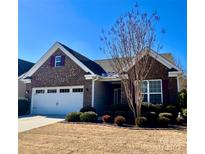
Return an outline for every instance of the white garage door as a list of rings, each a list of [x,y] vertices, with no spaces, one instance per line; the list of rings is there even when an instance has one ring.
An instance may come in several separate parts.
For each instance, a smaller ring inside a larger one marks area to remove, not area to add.
[[[31,113],[34,114],[66,114],[70,112],[77,111],[79,111],[83,106],[83,86],[75,86],[73,87],[55,87],[33,88],[32,91],[32,98]]]

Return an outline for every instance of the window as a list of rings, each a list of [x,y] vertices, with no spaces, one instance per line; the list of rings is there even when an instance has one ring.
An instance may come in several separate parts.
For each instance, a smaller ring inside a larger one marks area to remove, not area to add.
[[[61,66],[62,62],[62,60],[61,56],[55,56],[55,68],[57,66]]]
[[[146,80],[144,81],[143,82],[141,88],[143,96],[143,102],[149,102],[154,104],[157,103],[162,103],[162,81],[160,80]]]
[[[83,92],[83,88],[73,88],[73,90],[71,91],[76,92]]]
[[[60,93],[69,93],[70,91],[70,89],[60,89]]]
[[[48,88],[47,93],[56,93],[58,91],[55,89],[49,89]]]
[[[115,88],[114,91],[114,95],[113,100],[114,98],[114,104],[117,104],[121,102],[121,89],[119,88]]]
[[[36,94],[41,94],[45,92],[45,90],[36,90]]]

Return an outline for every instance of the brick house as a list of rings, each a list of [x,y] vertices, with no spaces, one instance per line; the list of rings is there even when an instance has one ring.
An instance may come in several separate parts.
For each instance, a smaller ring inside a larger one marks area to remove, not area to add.
[[[79,53],[58,42],[56,42],[40,59],[40,60],[20,79],[26,83],[26,96],[31,102],[31,114],[66,114],[72,111],[79,111],[84,106],[91,106],[96,108],[97,112],[102,112],[113,103],[125,103],[127,101],[123,86],[121,82],[110,65],[111,59],[100,60],[92,61]],[[172,103],[176,102],[179,85],[178,74],[180,71],[173,63],[171,54],[160,54],[156,55],[155,51],[151,51],[150,57],[154,59],[155,62],[147,78],[143,83],[146,89],[144,96],[144,101],[154,103]]]

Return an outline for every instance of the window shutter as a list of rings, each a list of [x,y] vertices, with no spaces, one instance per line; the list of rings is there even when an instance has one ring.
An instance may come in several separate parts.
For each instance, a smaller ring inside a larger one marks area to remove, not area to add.
[[[55,56],[51,56],[50,66],[53,67],[54,67],[55,63]]]
[[[168,79],[164,79],[163,81],[162,79],[162,88],[163,94],[162,92],[163,96],[163,103],[170,103],[169,100],[169,80]]]
[[[61,58],[61,66],[64,66],[65,64],[65,55],[62,55]]]

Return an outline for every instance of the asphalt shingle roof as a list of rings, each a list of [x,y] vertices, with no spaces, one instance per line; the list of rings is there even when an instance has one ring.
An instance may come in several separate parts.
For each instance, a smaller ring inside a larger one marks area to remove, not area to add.
[[[20,59],[18,59],[18,76],[19,76],[27,72],[34,64],[34,63]]]
[[[103,75],[101,74],[106,73],[104,69],[99,65],[93,61],[84,56],[77,52],[71,49],[65,45],[59,42],[58,43],[60,44],[74,56],[80,61],[94,73],[99,75]]]

